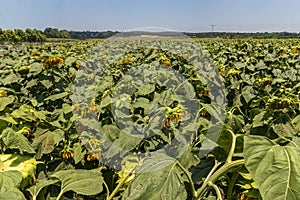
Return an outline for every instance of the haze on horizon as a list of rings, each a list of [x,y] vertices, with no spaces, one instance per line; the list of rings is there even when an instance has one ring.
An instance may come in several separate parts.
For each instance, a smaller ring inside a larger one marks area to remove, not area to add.
[[[294,0],[244,0],[246,1],[237,0],[162,0],[78,0],[1,0],[0,15],[0,28],[4,29],[29,28],[43,30],[48,27],[71,30],[110,31],[127,31],[125,30],[146,27],[159,27],[178,31],[195,32],[210,32],[212,24],[216,25],[213,31],[220,32],[300,32],[300,1]]]

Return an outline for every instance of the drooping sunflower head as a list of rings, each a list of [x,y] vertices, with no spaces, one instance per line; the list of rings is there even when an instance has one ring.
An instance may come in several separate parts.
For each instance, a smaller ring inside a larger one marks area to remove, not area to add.
[[[62,58],[55,56],[56,57],[51,57],[46,60],[44,64],[48,67],[52,67],[50,66],[54,67],[58,66],[64,63],[64,60]]]

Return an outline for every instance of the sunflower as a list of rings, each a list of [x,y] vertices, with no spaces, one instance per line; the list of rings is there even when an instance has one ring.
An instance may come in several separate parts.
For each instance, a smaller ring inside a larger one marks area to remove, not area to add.
[[[64,60],[62,58],[55,56],[56,57],[51,57],[46,60],[44,64],[49,67],[50,66],[58,66],[64,63]]]

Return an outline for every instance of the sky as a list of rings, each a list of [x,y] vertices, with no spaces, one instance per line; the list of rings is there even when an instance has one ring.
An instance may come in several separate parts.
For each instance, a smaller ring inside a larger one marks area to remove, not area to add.
[[[132,29],[140,29],[144,27],[159,27],[178,31],[195,32],[208,32],[212,30],[211,24],[214,24],[214,31],[239,32],[280,32],[284,31],[295,32],[300,32],[300,0],[0,0],[0,28],[4,29],[29,28],[43,30],[48,27],[71,30],[79,30],[104,31],[108,30],[117,31],[124,31]]]

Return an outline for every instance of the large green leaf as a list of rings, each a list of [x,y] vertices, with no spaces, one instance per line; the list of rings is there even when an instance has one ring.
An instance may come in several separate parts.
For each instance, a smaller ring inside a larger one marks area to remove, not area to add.
[[[3,174],[5,172],[16,171],[21,172],[20,176],[24,178],[31,177],[33,177],[35,173],[36,167],[39,162],[37,162],[34,157],[33,159],[32,157],[15,154],[1,154],[0,157],[0,170]],[[9,177],[13,178],[15,183],[13,184],[18,184],[18,178],[15,178],[19,175],[16,173],[12,173],[14,174],[6,174],[4,175],[2,180],[4,180],[4,177],[9,175]]]
[[[11,116],[7,115],[8,116],[0,116],[0,120],[6,121],[6,122],[14,124],[18,124],[18,122],[14,120]]]
[[[102,173],[96,171],[88,170],[83,170],[80,169],[76,170],[69,170],[61,171],[57,172],[50,177],[58,178],[61,182],[61,193],[64,193],[68,191],[73,191],[79,194],[86,195],[95,195],[101,192],[102,192],[103,188],[102,183],[103,185],[103,180]]]
[[[37,111],[33,108],[32,107],[25,104],[23,104],[23,105],[19,107],[19,109],[14,110],[11,114],[11,115],[13,118],[22,119],[28,121],[36,121],[38,117],[37,115]],[[42,112],[38,114],[40,117],[45,118],[45,116],[44,116],[46,113],[42,111],[39,112]]]
[[[39,199],[38,198],[38,196],[41,191],[46,187],[50,185],[55,184],[59,182],[59,180],[55,179],[43,179],[39,180],[37,184],[33,186],[26,190],[29,191],[31,195],[33,200]]]
[[[12,171],[8,171],[0,172],[0,180],[2,180],[0,186],[0,192],[3,192],[8,191],[13,188],[18,188],[20,186],[22,179],[22,173],[20,171],[14,170],[10,170]]]
[[[122,152],[122,154],[127,152],[130,151],[138,146],[138,145],[143,139],[142,137],[134,136],[129,133],[122,131],[117,127],[113,125],[105,125],[103,128],[106,139],[110,140],[112,143],[111,145],[109,142],[105,145],[110,145],[109,149],[105,152],[105,156],[108,158],[112,157]]]
[[[264,124],[268,124],[269,122],[272,118],[272,116],[270,112],[266,111],[262,111],[262,112],[256,115],[253,120],[253,128],[260,127],[264,125]]]
[[[299,147],[293,143],[293,145],[290,143],[284,146],[279,145],[265,137],[259,136],[246,136],[245,139],[244,149],[245,163],[247,169],[248,169],[257,185],[264,200],[300,200],[300,175],[300,166]]]
[[[137,90],[136,95],[147,95],[153,92],[154,90],[155,92],[155,85],[153,84],[145,84],[138,88],[138,92]]]
[[[12,73],[8,75],[2,80],[0,81],[5,85],[7,85],[18,82],[20,80],[20,76]]]
[[[175,161],[172,164],[166,167],[160,168],[160,170],[152,171],[153,172],[142,173],[135,178],[132,183],[127,187],[122,196],[124,200],[136,200],[145,199],[152,200],[163,199],[178,200],[182,200],[187,199],[187,194],[184,183],[184,178],[181,173],[182,173],[181,169],[177,165]]]
[[[20,190],[12,188],[11,190],[3,192],[0,192],[0,199],[5,200],[26,200],[25,196],[24,195]]]
[[[13,96],[9,96],[7,97],[0,97],[0,111],[3,111],[6,107],[8,105],[13,103],[15,99]]]
[[[19,151],[24,151],[30,153],[35,153],[35,151],[25,136],[16,132],[12,129],[11,128],[7,128],[2,132],[1,136],[3,143],[9,148],[15,149],[14,148],[21,150]]]
[[[43,129],[39,129],[34,133],[35,137],[32,144],[33,148],[37,149],[37,153],[36,156],[39,160],[43,154],[47,154],[51,153],[54,149],[56,144],[61,141],[64,137],[64,132],[60,129],[56,129],[55,131],[51,131],[53,132]]]
[[[34,64],[33,62],[29,71],[31,73],[35,75],[39,74],[43,69],[43,67],[41,63],[39,63],[35,62]]]
[[[181,165],[187,169],[188,169],[192,166],[196,166],[200,161],[198,157],[192,150],[190,146],[189,147],[185,149],[184,153],[180,156],[179,161]]]

